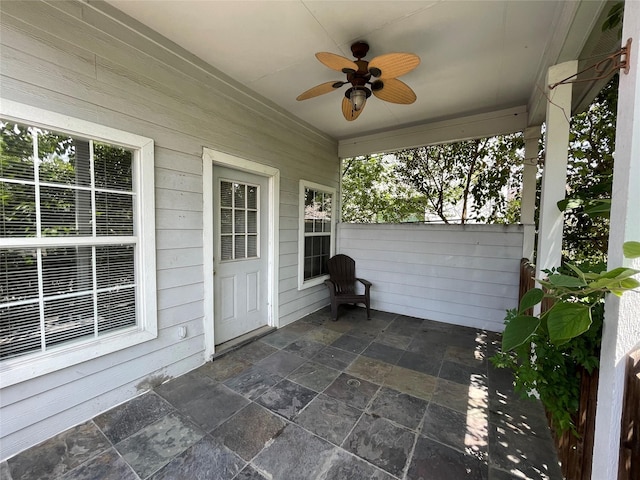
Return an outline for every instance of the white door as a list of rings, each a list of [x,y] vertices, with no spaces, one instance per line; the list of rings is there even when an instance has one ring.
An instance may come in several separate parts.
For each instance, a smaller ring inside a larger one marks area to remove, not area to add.
[[[223,167],[213,166],[214,257],[214,329],[215,345],[220,344],[268,324],[268,302],[267,298],[268,266],[268,178]]]

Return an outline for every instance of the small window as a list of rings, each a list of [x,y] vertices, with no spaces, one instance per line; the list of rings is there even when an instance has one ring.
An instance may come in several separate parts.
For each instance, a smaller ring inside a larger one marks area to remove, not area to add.
[[[335,189],[309,182],[301,181],[300,186],[300,223],[299,260],[299,288],[304,288],[322,283],[327,276],[327,261],[334,253],[334,233],[335,227],[333,205],[335,197]]]
[[[0,123],[0,373],[8,384],[56,370],[154,338],[157,332],[155,298],[155,254],[153,198],[153,144],[151,140],[75,119],[5,101]]]
[[[225,261],[258,258],[259,254],[258,248],[259,244],[258,238],[259,232],[259,186],[234,182],[226,180],[220,180],[220,231],[220,260]]]

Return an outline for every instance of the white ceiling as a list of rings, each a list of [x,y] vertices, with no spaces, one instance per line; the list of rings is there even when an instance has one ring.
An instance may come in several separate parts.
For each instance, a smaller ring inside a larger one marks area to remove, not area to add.
[[[107,0],[110,4],[156,31],[283,109],[336,139],[350,138],[370,133],[528,104],[536,90],[539,70],[557,59],[560,49],[568,30],[575,27],[576,1],[558,0],[458,1],[454,0],[424,1],[273,1]],[[350,46],[354,41],[367,41],[371,48],[365,60],[388,52],[413,52],[421,58],[421,65],[401,78],[416,92],[417,100],[413,105],[395,105],[371,97],[361,115],[354,122],[347,122],[342,115],[340,105],[346,86],[322,96],[300,102],[295,97],[315,85],[332,80],[345,80],[344,74],[329,69],[315,58],[314,52],[326,51],[352,58]]]

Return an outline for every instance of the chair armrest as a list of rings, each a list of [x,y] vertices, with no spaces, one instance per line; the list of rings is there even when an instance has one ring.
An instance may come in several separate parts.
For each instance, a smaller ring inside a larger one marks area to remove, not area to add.
[[[360,282],[366,287],[371,287],[372,285],[372,283],[364,279],[360,278],[356,278],[356,280]]]
[[[336,287],[335,283],[331,280],[330,279],[326,279],[325,281],[324,279],[324,284],[329,288],[332,293],[335,292],[336,288]]]

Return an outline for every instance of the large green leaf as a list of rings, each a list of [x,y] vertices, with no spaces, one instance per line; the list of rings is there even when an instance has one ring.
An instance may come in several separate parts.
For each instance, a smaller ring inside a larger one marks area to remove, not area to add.
[[[549,276],[549,281],[552,285],[556,286],[571,287],[579,287],[586,286],[586,282],[580,278],[577,278],[572,276],[560,274],[554,274]]]
[[[640,272],[637,270],[623,267],[619,267],[604,273],[600,275],[600,278],[588,284],[590,288],[598,289],[618,285],[620,281],[633,276]]]
[[[528,309],[541,302],[544,296],[543,290],[538,288],[533,288],[526,292],[523,296],[520,302],[519,309],[519,313],[522,314]]]
[[[518,315],[509,321],[503,333],[502,344],[502,348],[505,352],[517,347],[527,341],[536,330],[540,324],[540,319],[536,317],[532,316]]]
[[[558,302],[552,307],[547,316],[547,324],[550,341],[556,345],[565,343],[573,338],[578,336],[588,330],[592,322],[591,313],[589,306],[580,303]]]
[[[632,289],[638,288],[640,286],[640,282],[637,280],[633,278],[627,278],[620,281],[620,286],[625,289],[631,290]]]
[[[640,242],[634,241],[628,241],[623,244],[623,253],[626,258],[636,258],[640,257]]]

